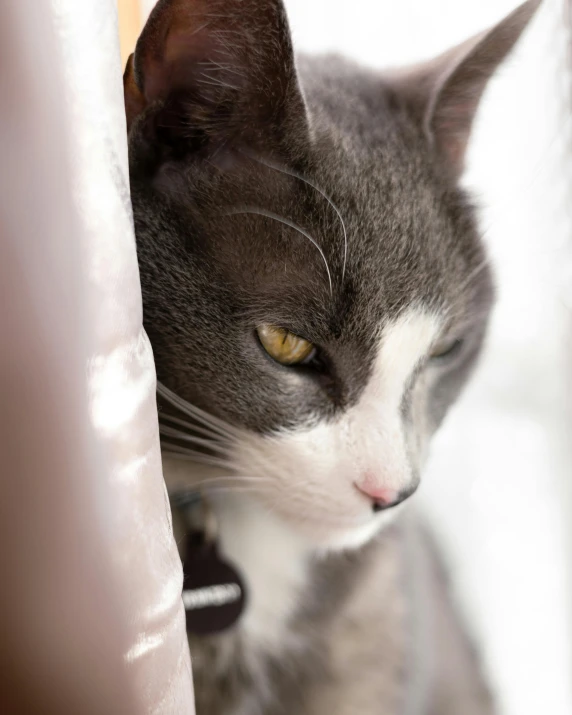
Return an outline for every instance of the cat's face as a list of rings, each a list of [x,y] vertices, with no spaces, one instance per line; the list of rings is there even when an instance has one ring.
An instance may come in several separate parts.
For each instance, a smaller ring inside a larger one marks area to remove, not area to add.
[[[329,547],[361,544],[396,512],[394,505],[415,490],[429,439],[464,383],[481,348],[492,299],[490,270],[466,200],[457,183],[470,124],[487,77],[514,43],[534,7],[529,3],[497,29],[435,62],[412,71],[381,77],[336,59],[304,60],[296,72],[282,6],[278,0],[216,0],[169,0],[158,5],[138,45],[135,62],[126,72],[126,102],[130,134],[131,179],[146,328],[153,345],[159,380],[185,400],[212,415],[192,430],[170,421],[165,432],[170,451],[177,450],[220,468],[229,488],[247,485],[254,496],[317,544]]]

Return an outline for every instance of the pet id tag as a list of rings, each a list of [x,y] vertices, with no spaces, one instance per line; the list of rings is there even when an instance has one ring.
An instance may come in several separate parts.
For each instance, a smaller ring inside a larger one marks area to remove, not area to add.
[[[244,583],[236,568],[219,554],[217,540],[213,532],[213,516],[205,501],[201,497],[202,525],[197,529],[196,510],[197,499],[193,504],[195,521],[186,537],[183,556],[183,572],[184,576],[182,598],[186,614],[186,632],[198,635],[206,635],[221,632],[236,624],[243,612],[246,602],[246,593]]]

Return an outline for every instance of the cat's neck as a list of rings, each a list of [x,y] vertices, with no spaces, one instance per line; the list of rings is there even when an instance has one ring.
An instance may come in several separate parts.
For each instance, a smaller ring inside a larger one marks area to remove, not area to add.
[[[309,546],[269,510],[247,495],[230,493],[216,495],[212,502],[219,526],[220,548],[225,557],[241,571],[248,589],[248,604],[241,623],[241,631],[252,645],[274,653],[288,645],[292,634],[286,625],[295,612],[310,582],[310,564],[312,554]]]
[[[241,638],[252,648],[273,653],[296,644],[289,642],[293,637],[287,623],[300,605],[304,592],[309,586],[312,561],[315,555],[309,544],[292,529],[281,521],[270,509],[257,502],[252,496],[240,491],[213,489],[209,494],[209,504],[216,518],[218,545],[221,556],[239,571],[246,585],[248,602],[240,624]],[[176,460],[164,459],[164,475],[169,491],[189,490],[209,479],[216,478],[211,470]]]

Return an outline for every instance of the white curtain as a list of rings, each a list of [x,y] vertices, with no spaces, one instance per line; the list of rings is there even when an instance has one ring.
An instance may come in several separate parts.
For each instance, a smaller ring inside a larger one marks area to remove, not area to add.
[[[0,455],[13,465],[2,469],[3,486],[0,536],[3,570],[0,606],[2,677],[6,678],[14,712],[193,715],[194,711],[191,672],[181,596],[182,570],[172,533],[169,506],[161,470],[155,397],[155,374],[151,348],[142,327],[142,308],[129,194],[125,124],[115,2],[111,0],[51,0],[47,3],[20,0],[0,6],[2,191],[0,198],[0,331]],[[29,703],[44,702],[40,710]]]

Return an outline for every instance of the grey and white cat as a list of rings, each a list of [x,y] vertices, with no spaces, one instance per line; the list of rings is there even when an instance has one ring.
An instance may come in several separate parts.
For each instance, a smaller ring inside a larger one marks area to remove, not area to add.
[[[193,419],[164,441],[164,469],[170,488],[207,486],[218,523],[222,551],[243,571],[250,591],[249,607],[235,629],[191,642],[198,715],[397,715],[483,715],[494,711],[470,647],[450,605],[438,562],[424,535],[407,513],[392,523],[418,484],[429,440],[466,381],[482,347],[493,297],[491,273],[469,199],[458,185],[472,122],[487,81],[515,44],[539,3],[527,1],[498,25],[424,65],[380,74],[336,57],[295,58],[282,0],[159,0],[124,74],[131,184],[146,328],[153,346],[159,380],[185,401]]]

